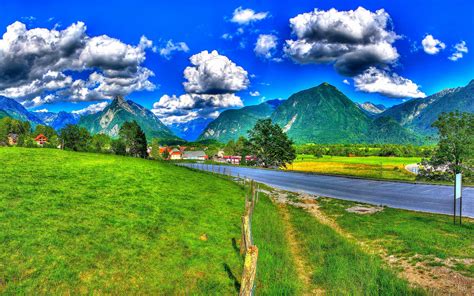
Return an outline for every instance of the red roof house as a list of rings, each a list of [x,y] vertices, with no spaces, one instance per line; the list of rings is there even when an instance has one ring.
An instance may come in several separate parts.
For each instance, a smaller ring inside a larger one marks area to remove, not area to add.
[[[40,134],[34,139],[37,144],[42,146],[42,145],[48,141],[47,137],[42,134]]]

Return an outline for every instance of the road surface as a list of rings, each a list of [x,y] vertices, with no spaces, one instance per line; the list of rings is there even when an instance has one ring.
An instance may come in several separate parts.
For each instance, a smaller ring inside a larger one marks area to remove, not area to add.
[[[224,166],[186,163],[181,165],[199,169],[223,173],[225,168],[226,174],[248,178],[281,189],[297,192],[304,192],[317,195],[378,205],[382,205],[395,208],[434,213],[452,214],[454,205],[453,198],[453,186],[418,184],[349,178],[345,177],[319,175],[284,171],[248,168],[233,166]],[[463,216],[474,218],[474,187],[464,187],[463,192]],[[459,199],[456,207],[459,214]]]

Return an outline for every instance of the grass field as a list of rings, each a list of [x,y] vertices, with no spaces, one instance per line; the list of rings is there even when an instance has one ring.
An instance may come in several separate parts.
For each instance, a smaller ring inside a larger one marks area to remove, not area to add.
[[[405,170],[405,165],[421,162],[421,158],[413,157],[381,157],[377,156],[361,157],[324,156],[321,158],[314,157],[313,155],[298,155],[294,163],[286,168],[292,170],[318,173],[327,174],[344,175],[368,178],[381,179],[400,180],[411,181],[415,180],[415,175]]]
[[[160,162],[109,155],[67,152],[49,149],[0,148],[0,242],[0,294],[155,294],[231,295],[238,293],[243,263],[239,248],[245,188],[225,178]],[[318,288],[331,295],[399,295],[424,294],[422,290],[412,287],[378,257],[365,251],[355,243],[301,209],[275,204],[263,194],[254,211],[252,227],[254,242],[259,248],[256,295],[301,295],[309,289]],[[322,198],[319,203],[322,212],[359,240],[385,248],[389,253],[398,255],[439,264],[434,258],[474,259],[473,222],[468,222],[462,227],[453,227],[443,216],[388,209],[373,215],[364,216],[348,213],[344,210],[353,203]],[[454,268],[465,274],[472,275],[472,265],[463,265],[461,260]]]
[[[298,230],[297,238],[301,243],[303,254],[308,260],[313,271],[311,278],[314,285],[321,287],[330,295],[424,295],[423,290],[410,288],[407,281],[398,278],[396,274],[383,264],[382,260],[376,256],[365,253],[354,243],[341,236],[328,226],[320,223],[308,213],[299,208],[289,207],[291,215],[291,221]]]
[[[240,278],[242,262],[240,257],[235,255],[231,240],[240,238],[240,216],[243,210],[243,189],[227,180],[158,162],[107,155],[69,152],[47,149],[0,148],[0,242],[0,293],[11,294],[141,294],[220,294],[235,293],[235,284],[230,275]],[[199,239],[204,233],[208,240]]]
[[[474,220],[466,218],[462,226],[452,224],[452,216],[423,213],[387,208],[380,212],[370,215],[362,215],[348,212],[344,209],[354,206],[354,202],[331,199],[322,199],[319,203],[323,212],[337,221],[342,228],[355,236],[358,240],[369,242],[385,249],[388,253],[414,261],[423,261],[429,264],[444,265],[452,263],[452,267],[466,275],[474,278]],[[465,264],[464,261],[471,262],[471,264]]]

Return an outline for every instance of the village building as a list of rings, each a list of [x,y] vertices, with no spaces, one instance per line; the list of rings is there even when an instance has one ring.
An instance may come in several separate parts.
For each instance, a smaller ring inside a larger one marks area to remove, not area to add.
[[[39,134],[34,140],[38,145],[43,146],[47,141],[48,143],[48,141],[47,137],[42,134]]]
[[[17,144],[18,140],[18,134],[14,133],[9,133],[8,136],[8,145],[12,146]]]
[[[208,158],[208,157],[204,151],[185,151],[183,154],[182,158],[186,160],[207,160]]]
[[[169,159],[172,160],[181,160],[182,158],[182,154],[178,149],[174,149],[170,152]]]

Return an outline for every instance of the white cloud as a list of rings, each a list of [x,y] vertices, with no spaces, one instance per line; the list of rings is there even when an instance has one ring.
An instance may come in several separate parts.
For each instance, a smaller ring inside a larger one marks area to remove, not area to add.
[[[258,56],[265,59],[272,59],[275,53],[278,43],[278,39],[275,35],[269,34],[260,34],[255,45],[254,51],[256,54]]]
[[[423,47],[424,50],[427,54],[434,55],[438,53],[442,50],[445,49],[446,45],[442,42],[440,40],[436,39],[431,35],[426,35],[424,39],[423,39],[421,43]]]
[[[162,96],[159,101],[153,104],[152,112],[159,117],[161,121],[166,124],[181,123],[198,118],[212,118],[219,109],[237,107],[242,107],[243,103],[240,98],[234,94],[184,94],[179,96],[173,95],[172,96],[166,95]]]
[[[158,102],[153,105],[152,112],[160,118],[164,124],[183,123],[198,118],[214,118],[218,116],[220,110],[227,108],[238,107],[242,107],[243,103],[240,97],[235,94],[236,92],[247,89],[249,84],[248,73],[241,67],[237,65],[225,56],[221,55],[215,50],[210,53],[207,50],[191,56],[190,61],[192,66],[187,67],[184,71],[185,82],[183,83],[186,93],[179,96],[173,95],[163,95]]]
[[[268,17],[269,13],[267,12],[259,12],[257,14],[254,10],[250,9],[243,9],[242,7],[238,7],[238,8],[234,10],[233,15],[231,21],[240,25],[247,25],[253,22],[261,21],[262,20]]]
[[[184,77],[188,80],[183,83],[186,92],[198,94],[211,94],[234,93],[238,91],[246,89],[249,85],[248,74],[242,67],[238,66],[228,58],[225,56],[221,55],[215,50],[210,53],[206,50],[192,56],[190,59],[192,66],[187,67],[184,71]]]
[[[468,49],[465,41],[462,41],[454,45],[454,50],[455,50],[451,56],[447,58],[450,59],[452,61],[456,61],[461,58],[462,58],[464,53],[468,53]]]
[[[348,79],[344,79],[343,82],[345,84],[350,85],[350,81],[349,83]]]
[[[17,100],[25,106],[36,106],[57,101],[77,101],[86,100],[109,99],[116,95],[126,95],[133,91],[154,89],[154,85],[148,78],[154,75],[152,71],[142,66],[145,59],[145,51],[153,46],[153,42],[143,36],[136,46],[126,44],[117,39],[104,35],[91,37],[86,34],[86,25],[81,22],[74,23],[63,30],[39,28],[27,29],[25,24],[18,22],[9,25],[0,42],[0,94]],[[93,71],[88,80],[74,79],[74,74],[83,73]]]
[[[335,70],[344,75],[353,76],[362,72],[371,66],[391,64],[396,61],[400,55],[392,44],[400,37],[390,29],[391,20],[389,14],[382,9],[372,12],[360,6],[357,10],[341,11],[333,9],[325,11],[316,9],[312,12],[300,14],[290,20],[290,24],[293,34],[298,38],[294,40],[287,40],[284,50],[286,54],[296,62],[301,64],[314,63],[334,63]]]
[[[410,80],[393,73],[391,73],[371,67],[359,75],[354,77],[355,86],[357,90],[370,93],[379,93],[387,97],[400,98],[422,98],[427,96],[423,92],[419,90],[419,86]]]
[[[72,111],[72,113],[77,114],[81,116],[91,114],[93,114],[101,111],[107,107],[109,103],[107,102],[99,102],[101,103],[92,104],[83,109],[77,110]]]
[[[251,95],[249,96],[255,97],[260,96],[260,95],[259,91],[256,91],[248,93]]]
[[[45,113],[49,112],[49,110],[45,108],[37,110],[36,110],[33,112],[40,113]]]
[[[168,40],[165,46],[159,49],[159,54],[165,58],[169,60],[175,52],[179,52],[179,51],[183,52],[187,52],[190,50],[189,49],[188,45],[184,42],[178,42],[174,43],[172,40]]]

